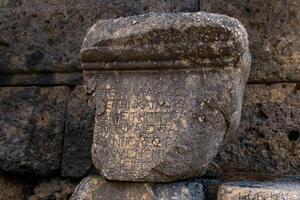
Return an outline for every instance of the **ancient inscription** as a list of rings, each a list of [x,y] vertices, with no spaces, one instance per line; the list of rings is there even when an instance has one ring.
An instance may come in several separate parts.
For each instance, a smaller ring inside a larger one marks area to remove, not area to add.
[[[171,74],[158,74],[159,72],[149,74],[145,72],[138,76],[131,73],[105,74],[100,75],[97,79],[98,80],[96,92],[97,105],[95,135],[94,141],[97,143],[99,151],[97,155],[105,154],[101,159],[107,173],[111,175],[120,174],[125,177],[129,174],[138,177],[143,176],[164,157],[170,146],[176,139],[176,135],[178,131],[183,133],[197,130],[197,124],[205,121],[205,105],[210,101],[212,97],[218,95],[214,91],[204,92],[199,87],[201,80],[199,77],[192,74],[182,74],[174,76]]]
[[[195,177],[203,175],[216,154],[225,134],[232,133],[236,130],[239,122],[243,92],[250,68],[250,56],[248,46],[247,34],[243,26],[236,20],[226,16],[199,12],[195,13],[158,14],[154,13],[131,17],[107,20],[100,20],[91,27],[84,40],[81,50],[81,59],[84,77],[89,93],[94,95],[97,106],[92,151],[93,164],[107,179],[122,181],[135,181],[156,182],[173,181]]]

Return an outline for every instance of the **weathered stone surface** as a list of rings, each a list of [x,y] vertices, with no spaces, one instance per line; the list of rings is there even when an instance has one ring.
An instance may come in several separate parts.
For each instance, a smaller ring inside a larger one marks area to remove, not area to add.
[[[0,85],[13,85],[24,84],[28,85],[67,84],[77,84],[81,79],[81,70],[78,58],[80,46],[86,30],[99,19],[115,18],[155,11],[173,12],[182,11],[198,11],[198,1],[202,11],[221,13],[237,18],[245,25],[250,35],[250,48],[253,55],[253,64],[250,80],[259,82],[300,81],[299,63],[300,5],[299,0],[270,0],[266,1],[254,0],[250,1],[230,0],[152,0],[117,0],[113,1],[103,0],[99,1],[95,0],[83,1],[84,0],[68,1],[25,1],[5,0],[0,3]],[[40,72],[48,72],[47,76]]]
[[[268,176],[273,175],[300,175],[299,141],[300,123],[299,118],[294,116],[299,116],[299,104],[300,100],[298,84],[291,84],[280,83],[276,84],[248,84],[246,88],[243,106],[241,123],[237,133],[233,135],[228,135],[228,139],[223,145],[219,153],[210,167],[208,174],[214,176],[240,175],[243,174],[249,177],[252,175],[259,176],[264,175]],[[86,145],[91,147],[91,143]],[[79,162],[82,161],[74,161],[73,163]],[[77,143],[76,146],[81,144]]]
[[[214,160],[214,164],[210,165],[210,175],[215,175],[242,174],[271,175],[300,175],[300,93],[300,89],[299,84],[291,84],[279,83],[277,84],[255,84],[247,85],[245,92],[241,123],[237,133],[228,137],[228,141],[224,142],[222,147],[218,155]]]
[[[4,87],[0,88],[0,166],[1,170],[7,171],[43,174],[43,175],[51,173],[59,169],[62,152],[64,126],[67,98],[69,94],[69,87],[60,87],[43,88],[37,87]]]
[[[300,81],[300,0],[269,0],[265,1],[257,0],[246,1],[236,0],[200,0],[200,10],[208,12],[212,12],[224,14],[234,17],[241,21],[248,31],[249,35],[250,50],[252,54],[253,62],[251,72],[249,79],[250,82],[261,82]]]
[[[197,11],[198,7],[198,0],[115,0],[80,0],[72,1],[68,0],[64,1],[52,0],[48,1],[26,0],[21,1],[9,0],[0,1],[0,85],[41,85],[74,84],[78,83],[81,79],[82,72],[80,67],[79,56],[80,46],[87,28],[94,24],[99,19],[114,18],[150,12],[151,11],[171,12],[186,11]]]
[[[244,85],[249,73],[250,57],[248,49],[247,33],[238,21],[225,16],[205,13],[194,13],[166,14],[152,13],[150,14],[110,20],[100,20],[90,29],[83,43],[81,54],[81,59],[84,72],[84,77],[90,93],[94,92],[96,100],[96,114],[92,152],[93,162],[105,177],[112,180],[133,181],[152,181],[157,182],[178,180],[203,175],[209,163],[216,153],[224,135],[235,131],[239,122]]]
[[[300,200],[300,183],[292,182],[234,182],[230,183],[227,183],[221,186],[220,187],[218,195],[218,200],[246,200],[244,199],[251,200]]]
[[[24,200],[30,192],[31,186],[29,181],[19,180],[21,179],[14,176],[9,176],[0,174],[0,199],[3,200]]]
[[[163,184],[136,183],[124,182],[118,182],[106,181],[102,178],[98,176],[91,176],[86,178],[80,182],[72,196],[71,200],[104,200],[108,199],[113,200],[120,200],[118,199],[127,200],[167,200],[171,199],[192,200],[204,200],[204,196],[201,183],[195,182],[182,182]]]
[[[76,184],[71,181],[67,180],[63,180],[58,178],[52,178],[54,179],[47,180],[43,180],[35,186],[35,187],[32,193],[28,198],[28,200],[65,200],[70,199],[70,198],[76,187]]]
[[[40,86],[61,85],[75,85],[81,83],[82,79],[82,75],[80,71],[74,72],[61,72],[63,73],[58,72],[36,73],[35,72],[27,74],[20,74],[16,73],[16,74],[12,73],[12,74],[1,73],[0,76],[0,85],[3,86]]]
[[[94,111],[95,107],[93,105],[89,106],[89,102],[90,98],[87,94],[85,87],[81,85],[76,86],[69,97],[67,108],[67,115],[65,127],[64,144],[63,156],[62,163],[62,176],[73,177],[83,177],[92,166],[91,152],[92,138],[94,118]]]

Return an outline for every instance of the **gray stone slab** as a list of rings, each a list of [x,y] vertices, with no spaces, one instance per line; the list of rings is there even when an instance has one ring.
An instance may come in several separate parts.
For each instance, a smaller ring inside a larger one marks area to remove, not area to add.
[[[172,199],[189,200],[204,200],[204,195],[201,184],[197,182],[189,181],[191,182],[180,182],[164,184],[135,183],[126,182],[122,182],[106,181],[101,177],[97,176],[91,176],[82,180],[77,187],[74,192],[71,199],[74,200],[104,200],[108,199],[113,200],[120,200],[118,199],[127,200],[168,200]]]
[[[86,84],[90,93],[94,92],[96,104],[96,114],[92,152],[93,162],[100,172],[108,179],[124,181],[151,181],[155,182],[179,180],[202,175],[217,152],[224,135],[235,131],[239,122],[244,86],[248,76],[250,65],[250,55],[248,49],[247,34],[242,26],[237,20],[224,16],[205,13],[191,13],[167,14],[151,13],[151,14],[108,20],[99,20],[88,32],[82,45],[81,58]]]
[[[218,200],[245,200],[243,199],[252,200],[262,200],[260,199],[267,200],[300,200],[300,183],[294,182],[277,182],[279,181],[273,182],[249,182],[243,181],[245,182],[236,182],[228,183],[221,185],[219,191],[218,196]]]
[[[67,100],[70,90],[68,87],[61,86],[61,87],[42,88],[38,87],[0,87],[0,169],[4,171],[8,171],[16,173],[34,173],[44,175],[53,173],[59,170],[62,153],[65,115]]]

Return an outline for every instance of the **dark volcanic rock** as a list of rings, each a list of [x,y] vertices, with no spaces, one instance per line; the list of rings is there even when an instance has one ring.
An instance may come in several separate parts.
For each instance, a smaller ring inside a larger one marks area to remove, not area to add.
[[[54,87],[50,88],[28,87],[2,87],[0,90],[0,166],[1,170],[25,173],[35,173],[45,175],[53,172],[59,169],[62,152],[64,124],[65,118],[67,98],[70,91],[68,87]]]
[[[28,200],[65,200],[70,199],[71,196],[75,189],[76,185],[76,184],[71,181],[67,180],[63,180],[58,178],[52,178],[54,179],[47,180],[43,180],[35,186],[35,187],[32,194],[28,197]]]
[[[228,137],[228,141],[224,142],[223,146],[218,155],[214,160],[214,164],[210,168],[210,175],[225,175],[238,173],[263,175],[300,175],[300,89],[299,84],[291,84],[279,83],[270,85],[260,84],[255,84],[247,85],[245,92],[241,123],[237,133]]]
[[[291,81],[300,82],[300,22],[300,0],[269,0],[265,1],[259,0],[244,1],[238,0],[200,0],[200,7],[202,11],[219,13],[231,16],[237,18],[247,29],[249,36],[249,44],[253,62],[249,81],[254,82],[270,82]]]
[[[82,77],[82,72],[79,60],[79,53],[82,41],[87,29],[99,19],[115,18],[123,16],[128,16],[155,11],[168,12],[197,11],[198,7],[198,0],[138,0],[100,0],[71,0],[61,1],[57,0],[43,1],[34,0],[26,1],[5,0],[0,2],[0,85],[39,85],[78,84]]]
[[[74,89],[69,97],[67,108],[67,115],[65,127],[64,143],[64,147],[62,165],[62,176],[75,177],[83,177],[92,166],[91,152],[92,138],[94,118],[94,108],[90,107],[88,103],[90,99],[86,91],[84,86],[80,85]]]
[[[247,33],[237,20],[224,16],[205,13],[191,13],[167,14],[151,13],[151,14],[108,20],[101,20],[91,27],[84,40],[81,52],[81,59],[84,72],[84,77],[90,93],[94,92],[96,103],[96,113],[92,152],[93,162],[105,177],[112,180],[162,182],[189,178],[202,175],[206,170],[209,163],[215,155],[224,136],[235,131],[239,123],[244,86],[248,76],[250,65],[250,57],[248,49]]]
[[[221,185],[219,191],[218,196],[218,200],[262,200],[300,200],[300,183],[294,182],[282,182],[278,181],[274,182],[249,182],[243,181],[245,182],[236,182],[228,183]]]
[[[4,174],[0,174],[0,199],[3,200],[24,200],[30,194],[32,185],[31,186],[31,182],[27,179],[23,179],[19,177],[3,175]]]
[[[168,200],[172,199],[189,200],[204,200],[204,196],[201,183],[195,182],[182,182],[163,184],[136,183],[124,182],[120,182],[106,181],[102,178],[98,176],[91,176],[86,178],[80,182],[72,196],[71,200],[108,200],[106,199],[115,200]]]

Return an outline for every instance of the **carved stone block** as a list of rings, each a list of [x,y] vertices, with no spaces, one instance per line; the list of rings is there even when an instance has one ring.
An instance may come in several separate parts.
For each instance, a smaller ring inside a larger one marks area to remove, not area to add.
[[[81,60],[84,72],[84,76],[89,92],[94,93],[96,104],[95,124],[92,149],[93,162],[106,178],[113,180],[128,181],[146,181],[157,182],[172,181],[202,175],[217,152],[225,134],[236,130],[239,123],[244,87],[249,74],[250,62],[247,33],[241,24],[236,20],[225,16],[200,12],[196,13],[163,14],[157,13],[107,20],[101,20],[91,27],[84,40],[81,52]]]

